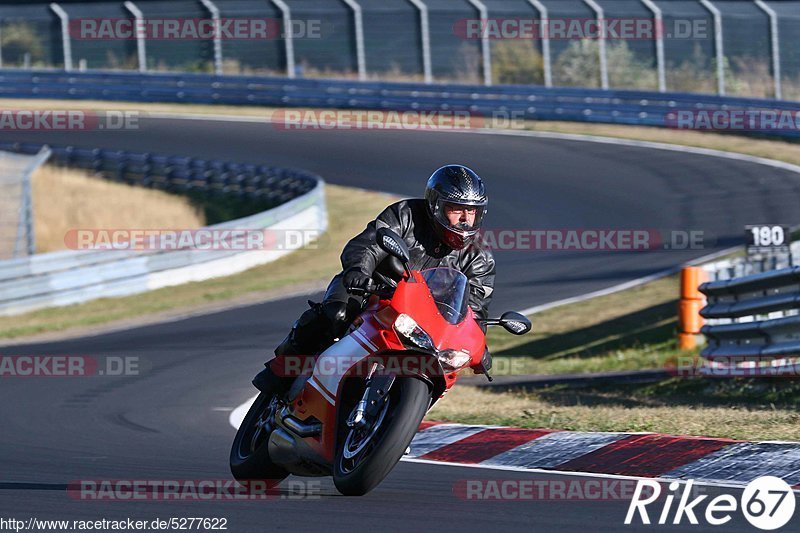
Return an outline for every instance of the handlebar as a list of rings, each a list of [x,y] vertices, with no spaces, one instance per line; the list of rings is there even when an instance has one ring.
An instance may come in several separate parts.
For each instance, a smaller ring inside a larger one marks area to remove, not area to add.
[[[370,281],[366,288],[348,288],[346,289],[348,293],[358,296],[368,296],[374,294],[383,299],[391,298],[393,296],[395,288],[385,284],[375,282],[371,280]]]

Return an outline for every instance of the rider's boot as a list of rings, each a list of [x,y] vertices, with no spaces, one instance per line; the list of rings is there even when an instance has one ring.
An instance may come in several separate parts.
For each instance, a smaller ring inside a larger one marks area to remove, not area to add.
[[[281,396],[285,396],[297,376],[291,369],[305,368],[306,361],[302,360],[287,365],[286,356],[297,356],[308,357],[318,352],[320,342],[319,337],[325,326],[325,318],[321,311],[321,305],[309,302],[311,308],[305,311],[295,323],[287,336],[274,351],[276,357],[265,363],[265,369],[255,376],[252,382],[255,387],[263,392],[270,390]]]

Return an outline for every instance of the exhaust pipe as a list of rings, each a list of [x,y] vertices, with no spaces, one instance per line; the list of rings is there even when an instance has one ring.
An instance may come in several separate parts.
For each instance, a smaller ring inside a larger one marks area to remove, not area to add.
[[[287,412],[288,410],[285,406],[281,413],[281,419],[285,426],[294,433],[303,438],[319,435],[321,432],[322,425],[320,422],[306,423],[298,420]]]

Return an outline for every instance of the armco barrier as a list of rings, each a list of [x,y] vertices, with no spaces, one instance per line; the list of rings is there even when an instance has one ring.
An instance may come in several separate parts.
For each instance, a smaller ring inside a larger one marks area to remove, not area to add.
[[[666,93],[639,91],[530,86],[493,86],[328,80],[241,76],[219,76],[203,74],[172,74],[150,73],[34,71],[5,69],[0,72],[0,98],[82,99],[143,102],[171,102],[209,104],[427,111],[467,111],[489,118],[499,113],[517,118],[556,120],[668,127],[672,125],[677,111],[720,110],[787,111],[795,117],[800,113],[800,102],[728,97],[690,93]],[[755,132],[760,134],[788,138],[800,137],[800,127],[783,127]]]
[[[211,194],[228,194],[261,200],[268,206],[278,205],[306,193],[315,187],[318,178],[299,170],[252,164],[247,164],[187,157],[166,156],[157,154],[51,145],[51,162],[67,166],[83,168],[102,175],[107,179],[177,192],[199,191]],[[34,143],[16,143],[0,142],[0,150],[35,155],[43,145]]]
[[[288,253],[291,249],[276,247],[272,249],[244,250],[202,250],[188,249],[169,251],[88,251],[73,250],[42,254],[0,262],[0,315],[12,315],[47,307],[68,305],[105,297],[115,297],[135,294],[163,287],[237,273],[257,265],[270,262]],[[249,187],[236,186],[235,173],[230,181],[222,180],[217,188],[219,193],[243,194],[269,198],[280,205],[250,216],[212,226],[205,229],[252,229],[291,230],[321,233],[328,229],[323,180],[302,171],[270,168],[270,174],[261,176],[257,184]],[[166,188],[177,188],[196,183],[183,179],[181,171],[196,162],[190,158],[165,158],[180,161],[166,176],[160,176]],[[76,148],[53,147],[57,162],[87,152]],[[146,172],[133,175],[133,181],[141,181],[159,176]],[[0,149],[33,150],[35,145],[0,146]],[[103,151],[88,150],[100,161],[104,161]]]
[[[723,360],[729,363],[740,359],[800,357],[800,317],[797,313],[800,308],[800,267],[793,267],[728,280],[703,283],[699,289],[707,298],[707,304],[699,313],[706,319],[727,319],[729,323],[717,323],[704,326],[701,331],[708,339],[708,346],[701,354],[711,361]],[[744,317],[753,317],[746,321],[734,321]],[[779,318],[773,318],[773,313],[784,314]]]

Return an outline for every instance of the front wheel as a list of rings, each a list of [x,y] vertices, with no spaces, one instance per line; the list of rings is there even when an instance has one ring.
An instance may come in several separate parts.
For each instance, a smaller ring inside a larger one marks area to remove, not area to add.
[[[342,426],[339,435],[334,463],[333,477],[335,486],[343,495],[362,495],[370,491],[384,479],[403,455],[416,433],[429,405],[430,395],[428,385],[419,379],[408,377],[397,379],[378,415],[366,427],[352,428],[345,425],[349,412],[340,412],[338,418]]]

